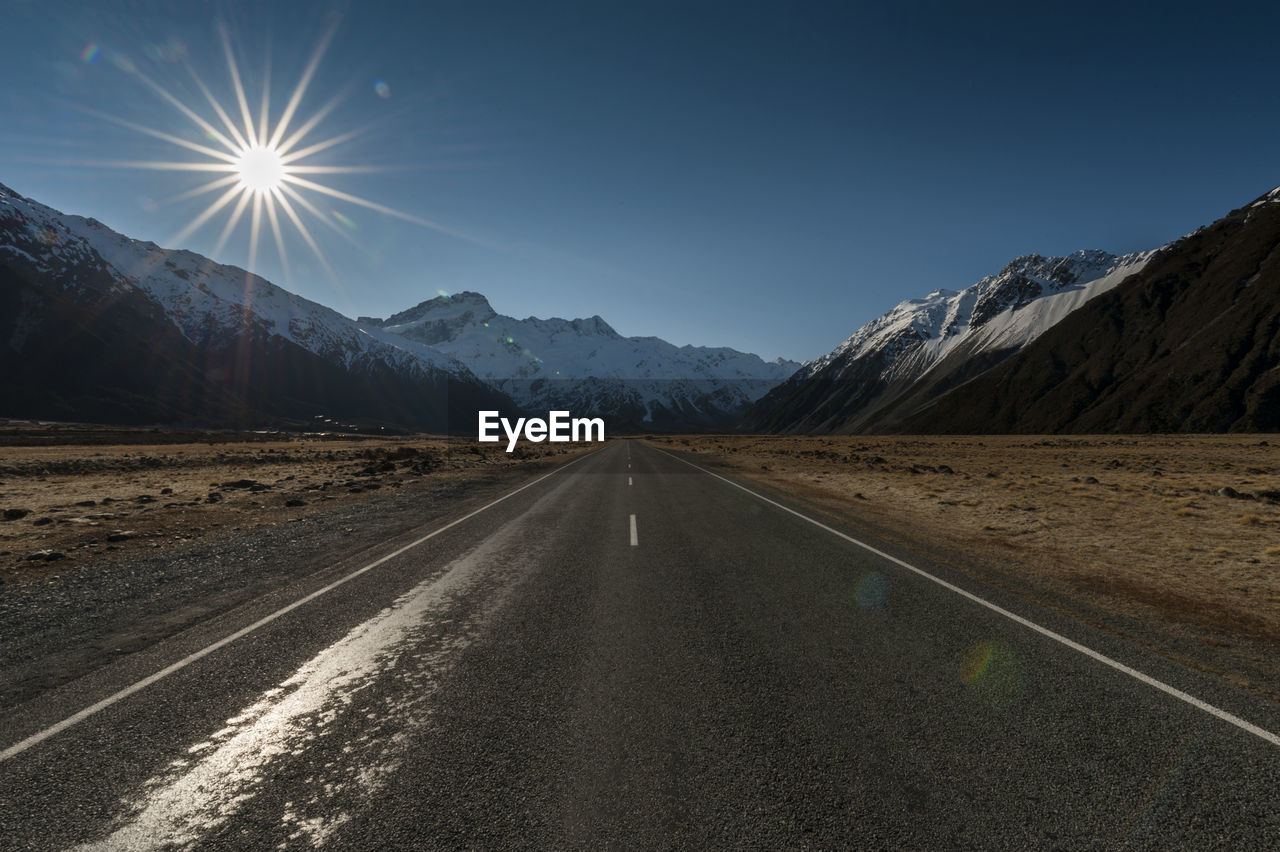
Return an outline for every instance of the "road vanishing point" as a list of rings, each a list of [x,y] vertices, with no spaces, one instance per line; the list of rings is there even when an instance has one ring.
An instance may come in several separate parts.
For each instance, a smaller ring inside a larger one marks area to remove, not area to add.
[[[1113,634],[1097,630],[802,506],[638,441],[625,440],[577,457],[499,496],[457,506],[351,563],[318,566],[306,577],[17,706],[0,717],[0,849],[148,849],[761,848],[770,849],[1280,848],[1280,714],[1275,704]]]

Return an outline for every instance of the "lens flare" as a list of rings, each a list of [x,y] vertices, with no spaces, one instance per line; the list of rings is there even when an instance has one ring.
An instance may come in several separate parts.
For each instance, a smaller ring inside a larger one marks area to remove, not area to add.
[[[891,595],[891,585],[889,579],[884,575],[878,572],[871,572],[861,576],[856,589],[856,598],[859,605],[865,609],[876,611],[885,609],[888,605]]]
[[[1016,703],[1025,692],[1025,673],[1021,659],[1013,649],[1001,642],[988,640],[974,644],[962,656],[959,668],[960,678],[982,702],[995,709],[1004,709]]]
[[[993,643],[986,641],[976,644],[969,649],[964,656],[960,667],[961,679],[968,684],[975,684],[982,678],[991,662],[994,651]]]

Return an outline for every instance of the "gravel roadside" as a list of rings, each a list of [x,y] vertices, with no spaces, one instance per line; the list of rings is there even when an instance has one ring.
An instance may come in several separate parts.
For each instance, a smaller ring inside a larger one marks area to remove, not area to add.
[[[265,593],[437,518],[452,518],[458,506],[500,494],[552,465],[532,463],[521,467],[439,479],[431,477],[403,490],[373,492],[303,515],[264,525],[226,528],[192,541],[122,558],[105,554],[73,572],[0,586],[0,709],[7,709]]]

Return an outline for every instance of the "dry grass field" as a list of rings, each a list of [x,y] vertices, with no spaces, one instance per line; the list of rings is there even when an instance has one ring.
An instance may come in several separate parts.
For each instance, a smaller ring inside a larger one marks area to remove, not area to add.
[[[328,436],[218,436],[217,440],[201,441],[160,433],[151,438],[143,430],[55,434],[45,440],[33,439],[30,430],[6,430],[0,439],[24,445],[0,445],[0,584],[68,572],[104,553],[127,558],[129,552],[197,539],[215,530],[280,523],[385,489],[408,489],[427,478],[474,476],[477,472],[500,471],[566,452],[562,445],[540,451],[523,447],[508,455],[500,445],[450,438],[340,438]]]
[[[1280,699],[1280,437],[1252,436],[949,437],[664,437],[652,439],[656,446],[694,453],[706,464],[796,495],[822,511],[910,541],[933,544],[932,554],[962,554],[958,565],[1003,585],[1074,613],[1111,613],[1130,624],[1144,624],[1215,649],[1213,669]]]

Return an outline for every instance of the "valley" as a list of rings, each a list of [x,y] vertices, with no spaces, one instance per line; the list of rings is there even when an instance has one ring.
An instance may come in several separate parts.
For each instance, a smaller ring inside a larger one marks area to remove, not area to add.
[[[64,849],[1280,849],[1280,178],[1275,167],[1275,4],[1234,8],[873,3],[183,3],[7,3],[0,206],[0,851]]]

